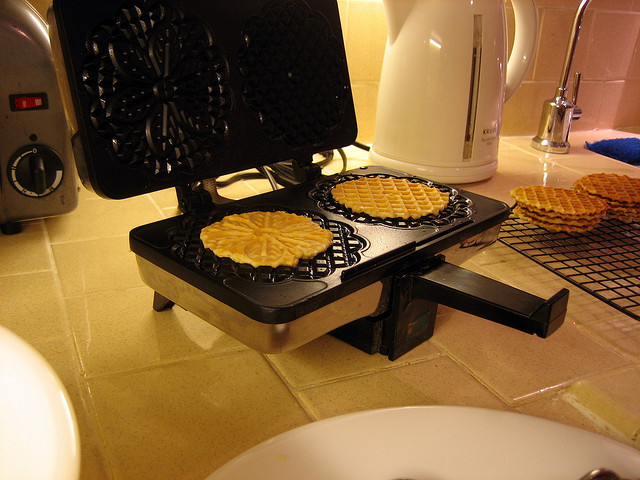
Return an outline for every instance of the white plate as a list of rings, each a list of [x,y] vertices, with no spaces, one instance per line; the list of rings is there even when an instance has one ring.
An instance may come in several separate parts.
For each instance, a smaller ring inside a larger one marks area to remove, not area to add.
[[[404,479],[427,480],[510,480],[577,480],[593,468],[608,467],[625,476],[640,476],[640,451],[596,434],[543,419],[514,413],[467,407],[425,406],[374,410],[340,416],[312,423],[285,433],[254,447],[214,472],[207,480],[383,480]]]
[[[63,384],[47,361],[30,345],[9,330],[0,326],[0,479],[25,480],[74,480],[79,478],[80,458],[78,430],[73,408]]]

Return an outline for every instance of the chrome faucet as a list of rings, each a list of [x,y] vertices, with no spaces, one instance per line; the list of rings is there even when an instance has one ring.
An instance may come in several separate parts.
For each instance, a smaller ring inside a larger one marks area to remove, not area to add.
[[[568,153],[570,146],[568,139],[572,120],[580,118],[582,114],[581,109],[576,105],[581,77],[580,73],[575,74],[572,96],[569,100],[567,94],[567,84],[583,18],[586,9],[591,0],[581,0],[574,18],[559,85],[556,90],[555,98],[547,99],[544,103],[537,136],[532,139],[531,146],[536,149],[551,153]]]

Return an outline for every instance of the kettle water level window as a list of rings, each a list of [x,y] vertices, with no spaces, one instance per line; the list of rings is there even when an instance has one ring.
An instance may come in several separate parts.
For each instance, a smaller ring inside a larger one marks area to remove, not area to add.
[[[474,16],[474,27],[470,86],[469,101],[466,126],[464,147],[463,150],[463,161],[470,161],[472,156],[474,134],[478,104],[480,76],[482,55],[483,25],[483,16],[478,14]]]

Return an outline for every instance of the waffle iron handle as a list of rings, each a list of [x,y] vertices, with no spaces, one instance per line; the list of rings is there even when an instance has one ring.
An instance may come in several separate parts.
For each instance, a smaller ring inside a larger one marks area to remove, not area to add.
[[[428,267],[419,274],[415,287],[421,290],[418,294],[426,299],[514,328],[518,330],[545,338],[561,326],[565,318],[569,291],[563,288],[550,298],[546,300],[523,291],[444,261],[444,257],[438,255]]]

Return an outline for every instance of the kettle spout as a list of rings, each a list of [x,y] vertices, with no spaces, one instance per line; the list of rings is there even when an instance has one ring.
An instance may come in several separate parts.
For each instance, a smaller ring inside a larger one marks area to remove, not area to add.
[[[383,0],[388,29],[388,43],[393,44],[398,36],[411,12],[414,8],[418,0]]]

